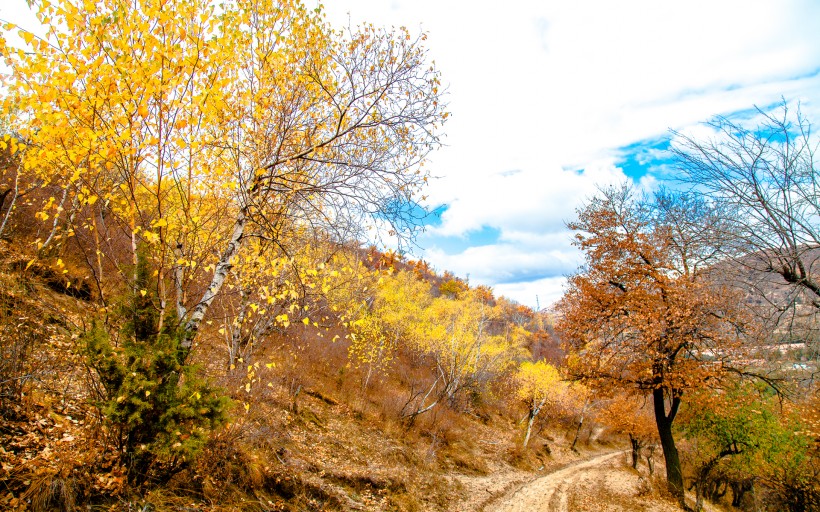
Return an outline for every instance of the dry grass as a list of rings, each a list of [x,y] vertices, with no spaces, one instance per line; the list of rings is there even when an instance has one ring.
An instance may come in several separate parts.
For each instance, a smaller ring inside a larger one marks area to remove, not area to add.
[[[520,432],[514,416],[521,416],[503,388],[492,390],[483,401],[467,401],[456,410],[443,406],[419,417],[411,427],[399,416],[409,394],[408,380],[420,378],[422,368],[413,367],[411,359],[399,356],[388,374],[373,374],[365,390],[363,370],[348,365],[345,341],[333,342],[308,331],[271,340],[255,348],[253,377],[248,378],[247,363],[229,372],[220,339],[206,328],[194,355],[208,377],[225,388],[236,403],[229,426],[211,437],[200,457],[170,481],[141,491],[127,488],[122,472],[112,463],[118,458],[106,448],[106,436],[93,403],[94,393],[75,338],[97,313],[92,303],[49,282],[51,274],[19,263],[28,259],[17,250],[0,245],[0,305],[6,305],[0,318],[0,350],[21,354],[7,371],[32,374],[4,407],[18,415],[4,414],[0,423],[1,461],[0,481],[7,493],[0,497],[0,509],[67,510],[96,506],[114,510],[136,510],[149,506],[155,511],[188,509],[227,510],[354,510],[444,511],[457,509],[470,493],[502,492],[509,483],[519,481],[529,472],[548,466],[555,457],[543,448],[547,440],[537,435],[527,450],[520,448]],[[24,338],[12,335],[21,318],[36,319],[36,336],[21,350],[13,345]],[[560,442],[547,442],[554,451]]]

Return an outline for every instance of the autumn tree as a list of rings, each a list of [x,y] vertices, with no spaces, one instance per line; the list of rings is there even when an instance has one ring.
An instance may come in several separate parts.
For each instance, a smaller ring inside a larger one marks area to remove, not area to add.
[[[344,264],[334,260],[332,249],[363,235],[412,237],[411,211],[428,176],[422,161],[438,144],[438,131],[444,119],[438,73],[428,64],[421,37],[366,26],[337,32],[325,24],[320,10],[308,9],[298,1],[124,0],[34,2],[44,37],[21,30],[22,47],[13,49],[0,36],[0,51],[12,73],[4,78],[0,118],[15,130],[3,136],[0,148],[8,152],[0,185],[6,190],[3,227],[23,184],[32,192],[25,197],[39,220],[34,237],[40,256],[56,255],[85,264],[96,284],[101,314],[107,322],[84,334],[86,362],[101,385],[100,411],[134,482],[161,475],[156,466],[175,468],[193,458],[211,429],[223,424],[225,404],[218,390],[199,380],[189,357],[202,326],[212,324],[208,334],[225,336],[230,366],[276,328],[296,321],[314,325],[322,314],[316,294],[329,292]],[[4,23],[4,34],[17,28]]]
[[[742,481],[761,473],[763,469],[758,459],[770,446],[773,439],[769,436],[779,430],[780,425],[769,397],[765,396],[765,390],[755,390],[738,382],[722,390],[705,389],[695,392],[683,412],[680,423],[683,434],[690,443],[691,448],[687,450],[693,470],[693,483],[696,493],[696,510],[703,510],[703,500],[706,496],[713,497],[716,492],[708,492],[712,474],[720,464],[725,464],[724,473],[733,473],[732,481]]]
[[[568,225],[576,232],[574,244],[584,252],[585,264],[569,281],[568,289],[556,307],[559,318],[556,327],[574,354],[572,370],[578,378],[592,385],[607,389],[618,388],[651,395],[656,425],[666,464],[668,486],[671,492],[682,502],[684,489],[680,462],[672,427],[686,392],[715,382],[728,367],[743,333],[744,320],[733,306],[739,302],[732,292],[704,279],[696,263],[704,258],[689,230],[675,231],[661,216],[640,202],[632,188],[624,186],[605,189],[579,210],[577,219]]]
[[[440,405],[458,406],[462,398],[469,392],[480,393],[489,381],[511,364],[520,353],[524,335],[521,329],[495,324],[500,311],[496,307],[483,301],[487,294],[480,290],[463,289],[458,298],[445,295],[434,297],[432,284],[417,278],[414,272],[409,270],[383,275],[379,287],[368,314],[379,319],[383,335],[372,335],[367,338],[380,346],[401,346],[416,358],[420,366],[427,368],[427,378],[420,382],[412,382],[408,399],[401,413],[409,422]],[[357,353],[368,354],[377,347],[365,350],[357,347]],[[375,321],[365,318],[366,323]]]
[[[469,289],[469,285],[464,281],[458,278],[451,273],[446,271],[442,277],[442,282],[439,287],[440,294],[446,297],[454,299],[458,298],[463,293]]]
[[[291,232],[288,238],[280,243],[281,255],[264,247],[268,242],[255,239],[248,242],[248,251],[242,265],[237,265],[231,272],[232,294],[227,294],[219,304],[225,315],[220,319],[215,319],[227,350],[229,369],[237,368],[236,361],[250,362],[256,348],[274,333],[284,334],[291,324],[311,326],[322,331],[343,322],[361,305],[362,290],[373,284],[371,272],[366,269],[355,251],[328,238],[302,231]],[[269,251],[267,258],[261,255]]]
[[[438,399],[456,406],[458,398],[468,391],[479,394],[483,391],[488,382],[504,370],[520,352],[524,337],[520,329],[494,326],[498,310],[482,301],[483,294],[470,289],[457,299],[442,297],[434,298],[413,329],[412,338],[433,362],[436,375],[433,386],[437,388]],[[423,402],[413,402],[408,414],[415,415],[432,406]]]
[[[712,134],[706,137],[674,132],[671,149],[683,180],[697,191],[706,195],[721,212],[722,226],[719,230],[705,228],[704,233],[724,240],[720,255],[728,261],[724,269],[749,291],[751,301],[761,303],[756,312],[767,315],[780,328],[789,328],[797,339],[810,340],[817,337],[817,314],[820,309],[820,205],[817,192],[820,182],[814,157],[819,142],[809,120],[798,109],[793,109],[784,101],[779,107],[771,110],[757,109],[751,119],[716,118],[705,124]]]
[[[2,107],[19,132],[23,171],[45,177],[45,184],[59,191],[38,208],[45,228],[40,239],[41,250],[73,237],[99,283],[115,276],[134,292],[137,247],[148,243],[155,284],[152,298],[162,323],[171,318],[184,329],[183,348],[190,350],[200,326],[226,283],[243,277],[242,266],[251,261],[257,272],[267,267],[256,262],[280,257],[293,229],[326,231],[337,242],[352,239],[369,227],[378,232],[408,233],[405,214],[427,176],[420,163],[438,143],[437,129],[446,116],[441,106],[438,73],[427,64],[421,41],[402,30],[383,31],[368,26],[336,33],[324,23],[320,11],[308,10],[298,2],[246,1],[218,5],[210,0],[145,0],[135,4],[119,0],[79,3],[64,1],[38,4],[38,15],[47,35],[43,40],[23,31],[24,49],[3,48],[12,73]],[[245,293],[236,309],[239,315],[261,299],[254,293]],[[116,245],[124,239],[131,248],[125,253]]]
[[[543,360],[535,361],[525,361],[520,364],[515,374],[515,381],[517,385],[516,394],[520,401],[524,403],[527,408],[526,425],[526,431],[523,443],[524,448],[528,445],[530,438],[533,424],[535,420],[545,407],[558,406],[567,399],[568,385],[563,380],[557,368]]]
[[[19,159],[17,153],[18,151],[17,138],[8,133],[4,133],[3,139],[0,144],[0,237],[3,237],[11,215],[15,208],[16,203],[21,194]]]
[[[183,364],[179,356],[181,335],[167,327],[165,331],[157,331],[158,319],[151,303],[138,294],[134,304],[129,304],[122,345],[117,347],[108,331],[96,324],[81,337],[87,364],[96,374],[99,383],[94,397],[110,431],[116,455],[124,465],[129,481],[139,487],[150,480],[167,478],[190,463],[206,442],[211,431],[226,422],[229,400],[217,389],[199,377],[195,366]],[[140,264],[137,277],[144,286],[149,286],[146,265]]]
[[[652,410],[646,407],[647,403],[643,397],[636,397],[624,393],[620,393],[605,402],[598,417],[600,421],[617,433],[627,435],[630,442],[632,461],[632,467],[636,469],[640,458],[641,450],[647,445],[651,446],[656,443],[657,431]],[[651,454],[648,459],[652,465]],[[649,471],[653,471],[651,465]]]

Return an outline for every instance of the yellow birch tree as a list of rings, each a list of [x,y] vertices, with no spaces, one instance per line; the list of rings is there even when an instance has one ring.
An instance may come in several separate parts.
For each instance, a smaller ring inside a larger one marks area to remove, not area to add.
[[[172,317],[184,332],[183,347],[189,351],[212,304],[243,264],[281,257],[292,229],[323,231],[339,243],[353,238],[369,226],[385,226],[406,234],[405,213],[426,180],[422,159],[439,144],[437,131],[444,119],[438,73],[427,63],[422,41],[403,30],[386,31],[367,26],[340,33],[325,25],[320,10],[310,10],[297,1],[245,0],[221,4],[211,0],[61,0],[53,2],[35,2],[46,36],[42,39],[20,30],[26,47],[6,50],[5,59],[12,70],[2,107],[26,145],[21,154],[23,172],[38,176],[55,193],[44,198],[38,215],[44,223],[39,249],[47,252],[55,244],[73,237],[94,274],[103,297],[106,280],[123,283],[135,294],[151,292],[161,323]],[[138,247],[147,246],[155,283],[150,290],[134,290]],[[258,305],[254,293],[246,293],[237,311]]]

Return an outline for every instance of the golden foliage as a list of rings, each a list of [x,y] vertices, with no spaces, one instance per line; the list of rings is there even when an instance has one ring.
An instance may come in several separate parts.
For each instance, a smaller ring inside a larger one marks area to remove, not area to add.
[[[213,301],[234,274],[241,276],[231,285],[242,287],[266,271],[268,281],[276,282],[291,239],[319,233],[344,243],[377,224],[392,223],[396,229],[405,228],[400,208],[385,210],[384,204],[407,205],[427,179],[421,161],[438,143],[437,130],[446,117],[439,100],[439,74],[427,64],[422,42],[402,30],[386,31],[367,26],[336,33],[325,24],[320,9],[308,10],[298,1],[253,0],[224,4],[209,0],[167,0],[76,2],[40,2],[37,14],[47,34],[42,40],[23,30],[24,48],[5,48],[4,54],[12,72],[1,107],[17,134],[4,140],[21,156],[21,174],[55,193],[44,195],[37,215],[46,228],[38,243],[42,250],[76,236],[102,292],[106,280],[133,286],[132,270],[138,245],[149,246],[156,285],[149,290],[163,320],[171,310],[188,333],[184,344],[189,347]],[[239,312],[264,305],[253,301],[237,308]],[[288,280],[293,291],[301,293],[295,280]]]

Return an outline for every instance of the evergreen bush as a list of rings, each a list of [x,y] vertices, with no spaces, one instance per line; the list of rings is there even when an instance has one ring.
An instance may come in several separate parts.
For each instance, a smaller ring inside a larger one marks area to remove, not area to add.
[[[121,346],[115,347],[107,330],[97,324],[84,336],[85,353],[88,364],[96,373],[104,390],[104,396],[99,405],[116,443],[131,483],[141,485],[152,477],[168,476],[193,459],[206,442],[209,432],[226,422],[229,399],[197,374],[197,368],[185,362],[186,351],[181,347],[182,334],[179,329],[168,327],[159,332],[157,310],[141,291],[148,280],[148,269],[141,257],[137,272],[137,287],[124,312],[127,320],[120,332]],[[175,324],[166,321],[166,326]]]

